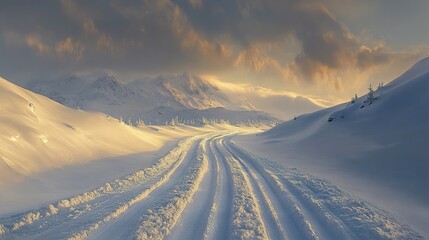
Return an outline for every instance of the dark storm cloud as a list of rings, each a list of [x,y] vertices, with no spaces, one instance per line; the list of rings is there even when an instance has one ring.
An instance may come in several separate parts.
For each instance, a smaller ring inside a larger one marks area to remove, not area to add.
[[[361,47],[358,52],[357,57],[357,66],[361,69],[366,69],[371,67],[372,66],[386,63],[390,61],[392,57],[393,53],[388,49],[384,46],[377,46],[373,48],[372,49],[367,47]]]
[[[0,70],[2,74],[19,74],[24,67],[27,73],[39,75],[45,72],[59,72],[81,71],[101,68],[124,72],[129,71],[154,73],[162,71],[180,71],[187,70],[198,72],[230,71],[236,68],[242,68],[276,78],[288,78],[293,76],[300,79],[313,80],[322,75],[346,68],[357,68],[364,69],[389,62],[391,51],[380,45],[370,47],[348,31],[319,0],[269,0],[128,0],[124,1],[114,0],[65,0],[57,1],[5,0],[0,3]],[[288,59],[283,55],[292,55],[287,49],[292,42],[297,43],[293,53],[296,57]]]
[[[180,71],[187,68],[204,69],[214,69],[224,67],[228,64],[228,54],[225,47],[219,42],[209,40],[203,37],[188,24],[187,18],[177,5],[165,0],[155,1],[85,1],[64,0],[60,1],[50,1],[45,4],[35,1],[4,1],[0,3],[0,25],[1,29],[0,48],[2,53],[0,69],[4,72],[13,74],[20,71],[21,66],[32,72],[38,68],[42,71],[48,70],[55,71],[75,71],[98,68],[107,68],[119,71],[136,70],[152,72],[163,71]]]
[[[363,69],[384,64],[388,62],[390,52],[378,46],[374,47],[367,46],[347,30],[320,1],[316,0],[301,1],[297,0],[273,0],[269,1],[255,0],[238,0],[234,1],[222,0],[205,0],[196,8],[185,0],[177,0],[176,2],[181,5],[196,28],[207,36],[213,38],[220,36],[227,36],[240,46],[237,50],[244,51],[247,61],[241,59],[240,63],[246,63],[251,68],[272,65],[271,68],[284,75],[279,65],[287,68],[300,75],[301,79],[314,80],[320,72],[330,72],[345,68],[356,67]],[[291,38],[297,40],[300,46],[295,58],[292,62],[282,62],[268,54],[264,54],[262,49],[258,50],[262,54],[255,54],[255,48],[262,48],[267,45],[275,45],[286,48]]]

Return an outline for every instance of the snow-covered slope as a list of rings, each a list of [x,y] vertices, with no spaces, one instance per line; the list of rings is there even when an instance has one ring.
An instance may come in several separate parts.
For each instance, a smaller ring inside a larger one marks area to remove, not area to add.
[[[137,160],[133,166],[121,174],[106,161],[95,161],[96,165],[86,164],[77,169],[80,173],[72,169],[55,169],[41,178],[34,177],[24,186],[12,186],[6,191],[0,190],[0,210],[8,211],[0,215],[0,239],[227,239],[425,239],[421,234],[381,209],[348,193],[335,184],[295,168],[284,167],[238,146],[234,141],[240,134],[254,134],[262,131],[252,126],[233,126],[225,124],[208,125],[201,128],[186,125],[174,126],[143,126],[138,129],[120,124],[117,120],[102,114],[92,114],[70,109],[4,81],[0,85],[7,107],[1,109],[2,136],[14,143],[20,138],[27,147],[42,142],[32,150],[20,149],[12,144],[10,150],[2,146],[0,153],[15,154],[7,159],[19,158],[20,150],[34,154],[45,152],[41,157],[55,163],[66,164],[58,159],[65,149],[76,155],[84,147],[76,144],[84,144],[95,152],[102,146],[107,153],[114,147],[134,147],[151,148],[144,140],[154,141],[159,140],[143,129],[152,129],[160,136],[165,129],[177,132],[186,131],[188,136],[176,144],[153,154],[136,154]],[[52,197],[24,209],[16,208],[12,200],[20,200],[18,192],[28,189],[20,198],[34,200],[33,186],[44,195],[49,195],[45,188],[56,179],[56,191],[61,184],[66,188],[62,197]],[[80,191],[69,191],[77,181],[87,186]],[[122,156],[116,159],[121,166],[131,156]],[[285,136],[264,137],[270,141],[283,140]],[[43,163],[37,156],[26,156],[32,161]],[[196,111],[225,111],[222,107]],[[329,123],[334,123],[343,118],[339,117]],[[364,108],[375,106],[374,102]],[[112,83],[111,79],[100,80]],[[41,180],[41,184],[31,184]],[[104,88],[99,91],[111,91]],[[271,158],[276,156],[270,152]]]
[[[290,167],[296,167],[329,179],[335,181],[351,190],[391,211],[397,216],[415,225],[422,231],[428,231],[422,226],[429,224],[429,153],[429,57],[420,61],[408,71],[382,88],[374,91],[375,101],[368,101],[369,96],[365,95],[359,98],[353,103],[344,103],[331,108],[300,116],[293,120],[280,124],[256,138],[250,138],[242,140],[241,144],[259,153],[263,152],[282,163]]]
[[[250,102],[233,102],[216,86],[201,78],[195,75],[186,72],[180,75],[166,74],[158,76],[152,79],[138,80],[129,83],[128,86],[138,89],[138,91],[142,93],[143,96],[148,95],[148,91],[156,91],[159,95],[170,97],[169,101],[172,102],[179,103],[184,107],[188,109],[197,109],[202,110],[211,108],[222,107],[234,110],[255,110]]]
[[[116,119],[101,113],[91,113],[70,109],[47,98],[17,86],[0,77],[0,187],[5,184],[11,184],[35,173],[72,164],[83,163],[103,157],[128,154],[141,151],[157,150],[161,145],[160,139],[154,135],[123,124]],[[67,85],[67,81],[60,83]]]
[[[380,89],[375,90],[373,102],[368,101],[368,95],[361,96],[353,103],[346,103],[310,114],[300,116],[295,120],[289,121],[279,125],[264,134],[264,138],[279,139],[316,145],[318,151],[328,154],[346,154],[351,156],[366,153],[366,158],[355,158],[354,168],[365,168],[367,172],[380,177],[377,172],[382,169],[385,177],[399,178],[408,183],[412,189],[429,185],[429,175],[426,174],[429,169],[429,152],[427,148],[429,144],[429,57],[418,63],[408,71],[398,78]],[[429,200],[429,191],[421,193],[425,200]],[[389,165],[388,169],[383,167]],[[414,176],[409,176],[410,172]]]
[[[222,108],[227,109],[229,113],[213,117],[216,119],[225,118],[233,123],[237,118],[244,122],[264,119],[277,120],[262,112],[251,112],[240,117],[235,117],[247,111],[255,111],[254,107],[250,101],[243,97],[232,99],[216,86],[197,76],[187,73],[177,75],[169,74],[160,75],[154,78],[148,78],[131,82],[127,84],[119,82],[113,75],[102,73],[83,76],[73,76],[51,81],[32,82],[28,87],[33,90],[69,107],[87,110],[104,112],[118,118],[131,119],[133,122],[140,118],[149,120],[153,123],[157,122],[162,124],[174,117],[178,117],[186,111],[197,114],[192,118],[213,118],[210,114],[216,112],[222,113],[226,111],[218,111]],[[164,107],[170,109],[168,119],[157,114],[151,115]],[[218,110],[204,111],[216,107]],[[192,115],[186,117],[191,119]],[[236,110],[236,114],[231,114]]]

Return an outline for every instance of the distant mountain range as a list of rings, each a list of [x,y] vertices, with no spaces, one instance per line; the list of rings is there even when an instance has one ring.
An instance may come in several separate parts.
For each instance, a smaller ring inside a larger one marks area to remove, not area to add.
[[[136,80],[129,83],[121,83],[115,76],[104,73],[81,76],[74,75],[51,81],[35,81],[26,87],[64,105],[89,111],[100,111],[115,117],[135,122],[139,119],[151,124],[164,124],[175,118],[188,122],[199,123],[204,119],[212,119],[217,121],[224,120],[234,123],[245,122],[273,122],[279,120],[267,113],[257,110],[251,102],[243,96],[238,95],[233,97],[226,95],[221,89],[196,75],[185,73],[177,75],[169,74],[160,75],[154,78],[148,78],[141,80]]]

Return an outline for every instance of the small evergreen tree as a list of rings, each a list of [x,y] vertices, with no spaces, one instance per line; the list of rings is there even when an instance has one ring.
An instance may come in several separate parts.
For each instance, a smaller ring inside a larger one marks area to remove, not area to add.
[[[208,125],[209,123],[209,122],[204,116],[201,121],[201,124],[204,125]]]
[[[136,125],[139,126],[144,126],[145,124],[145,122],[141,119],[140,118],[136,121]]]
[[[175,126],[176,125],[175,118],[171,119],[171,120],[169,124],[171,126]]]
[[[374,95],[374,91],[371,84],[370,85],[368,89],[369,91],[367,95],[367,99],[363,102],[368,103],[368,105],[372,104],[376,99],[376,97]]]

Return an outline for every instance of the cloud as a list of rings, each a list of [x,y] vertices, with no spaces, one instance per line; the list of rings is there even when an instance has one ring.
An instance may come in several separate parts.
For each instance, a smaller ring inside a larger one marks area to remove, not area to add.
[[[359,68],[359,69],[364,70],[372,67],[377,66],[388,63],[390,62],[393,54],[392,53],[388,48],[383,45],[379,45],[372,48],[370,48],[366,46],[361,46],[357,54],[357,63],[356,63]]]
[[[98,11],[97,4],[85,1],[63,0],[62,7],[68,18],[80,28],[81,32],[76,36],[89,52],[87,57],[83,57],[82,60],[94,67],[105,67],[123,71],[130,70],[153,71],[178,71],[188,68],[218,68],[229,63],[229,47],[218,41],[208,39],[195,30],[188,21],[187,17],[179,6],[168,0],[152,1],[145,0],[141,1],[130,1],[126,2],[111,0],[107,2],[102,9]]]
[[[87,13],[85,7],[79,7],[74,0],[61,0],[62,8],[68,17],[75,22],[79,24],[83,31],[87,36],[93,37],[93,39],[97,48],[104,50],[115,51],[115,46],[112,39],[104,32],[99,29],[95,24],[94,20],[90,17],[90,13]]]
[[[292,99],[304,99],[309,102],[313,104],[315,108],[319,108],[332,106],[339,103],[334,101],[327,101],[323,99],[313,96],[290,91],[282,90],[276,90],[259,86],[257,86],[245,83],[240,84],[234,83],[229,83],[221,81],[215,77],[207,75],[203,75],[202,78],[209,80],[213,84],[224,90],[233,94],[239,94],[256,95],[260,98],[271,98],[276,97],[283,98],[281,97]]]
[[[246,84],[241,84],[227,83],[219,81],[215,76],[201,76],[208,80],[216,86],[223,90],[226,94],[231,96],[231,99],[249,99],[252,106],[254,106],[258,109],[262,109],[267,112],[281,119],[286,120],[290,119],[295,115],[297,116],[306,113],[315,111],[325,107],[334,105],[336,102],[330,102],[311,96],[289,91],[277,90]]]
[[[42,5],[30,0],[24,0],[26,4],[19,4],[14,1],[0,1],[0,50],[5,57],[0,58],[0,71],[5,75],[22,74],[22,67],[26,68],[30,77],[51,73],[64,74],[107,69],[117,73],[154,74],[161,72],[174,72],[191,71],[197,73],[230,76],[227,81],[251,81],[283,88],[323,89],[327,91],[346,91],[359,85],[365,85],[372,74],[400,62],[409,62],[412,57],[416,60],[423,53],[404,50],[396,50],[387,43],[368,39],[351,32],[327,7],[332,0],[194,0],[131,0],[127,1],[113,0],[67,0],[53,1]],[[16,63],[24,64],[18,68]]]
[[[237,53],[235,62],[235,66],[244,67],[261,77],[264,73],[266,78],[274,78],[291,83],[304,84],[313,84],[342,91],[352,81],[364,82],[367,78],[367,73],[388,65],[393,57],[400,57],[384,44],[365,41],[348,30],[326,7],[322,1],[314,0],[303,1],[291,0],[273,0],[269,1],[257,0],[238,0],[234,1],[220,0],[206,0],[202,6],[197,9],[185,8],[190,20],[197,29],[209,37],[224,36],[234,44]],[[358,75],[363,78],[347,77],[347,74]],[[293,50],[288,47],[292,44],[297,45]]]
[[[25,39],[25,43],[31,48],[35,49],[38,53],[42,54],[46,54],[50,52],[51,51],[49,47],[44,43],[38,35],[28,35]]]
[[[81,43],[73,41],[74,40],[70,37],[68,37],[62,41],[58,42],[55,47],[55,50],[57,54],[64,57],[64,56],[69,55],[73,56],[76,60],[79,60],[81,57],[84,51],[84,48]]]
[[[202,0],[189,0],[189,2],[194,8],[199,7],[201,7],[202,3],[203,5]]]
[[[249,68],[257,72],[265,71],[265,70],[269,68],[273,68],[277,69],[281,68],[278,62],[268,56],[259,48],[256,46],[252,45],[240,52],[236,59],[235,64],[239,66],[244,66]]]

